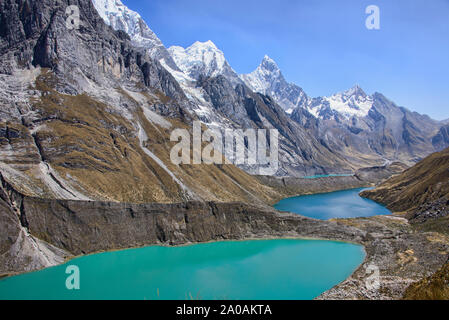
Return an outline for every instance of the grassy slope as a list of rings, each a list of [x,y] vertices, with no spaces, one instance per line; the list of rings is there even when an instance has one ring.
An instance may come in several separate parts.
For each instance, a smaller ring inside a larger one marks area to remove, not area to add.
[[[441,152],[433,154],[423,160],[413,167],[407,170],[403,173],[390,179],[374,190],[364,192],[362,195],[381,203],[386,204],[388,208],[396,212],[410,212],[416,209],[423,204],[430,203],[445,197],[449,197],[449,148]]]
[[[447,210],[447,202],[449,199],[449,148],[441,152],[433,154],[423,160],[413,167],[405,171],[401,174],[390,179],[374,190],[364,192],[362,195],[384,204],[393,211],[406,213],[411,218],[421,211],[424,206],[430,207],[437,202],[439,203],[439,212]],[[404,299],[413,300],[432,300],[441,299],[445,300],[449,299],[449,261],[441,269],[431,276],[411,285],[406,291],[404,295]],[[414,221],[412,227],[418,232],[437,232],[449,236],[449,216],[442,214],[440,216]]]
[[[58,173],[65,181],[69,181],[74,189],[95,199],[122,202],[143,203],[152,202],[169,203],[185,201],[185,194],[179,184],[153,159],[143,152],[138,136],[136,122],[140,124],[148,138],[144,143],[187,188],[192,191],[196,198],[208,201],[229,202],[240,201],[254,203],[268,203],[280,197],[279,193],[273,189],[262,184],[258,180],[232,165],[187,165],[175,166],[170,160],[170,150],[175,143],[170,142],[171,131],[175,128],[185,128],[191,131],[191,125],[184,120],[176,117],[164,118],[173,125],[168,129],[147,120],[142,111],[140,104],[122,90],[117,90],[134,119],[130,120],[109,106],[86,95],[71,96],[59,93],[54,90],[54,76],[49,72],[43,72],[36,81],[36,89],[44,94],[32,101],[34,109],[43,121],[34,124],[42,127],[34,134],[42,148],[41,153],[44,158]],[[29,130],[19,122],[13,125],[24,132],[24,138],[17,139],[17,144],[28,144],[24,152],[35,161],[32,165],[19,169],[30,177],[32,183],[18,189],[29,195],[53,198],[52,193],[39,178],[38,167],[40,159]],[[168,99],[159,93],[150,95],[144,92],[148,105],[168,103]],[[29,190],[43,190],[34,194]]]
[[[404,299],[409,300],[449,300],[449,261],[438,271],[433,275],[418,282],[410,286],[405,293]]]

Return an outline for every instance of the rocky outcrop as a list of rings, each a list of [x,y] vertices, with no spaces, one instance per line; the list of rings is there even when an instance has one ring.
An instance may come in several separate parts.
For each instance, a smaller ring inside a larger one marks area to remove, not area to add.
[[[26,218],[22,213],[24,196],[17,192],[8,184],[0,173],[0,277],[7,275],[37,270],[62,263],[71,254],[66,251],[45,242],[29,233]]]
[[[420,281],[438,271],[447,260],[449,252],[449,238],[434,232],[416,232],[413,226],[404,218],[392,216],[376,216],[378,217],[338,220],[339,223],[354,227],[366,232],[366,236],[362,242],[368,255],[363,263],[348,279],[321,295],[318,299],[327,300],[400,300],[409,286]]]
[[[449,227],[448,229],[449,213],[449,148],[440,152],[431,155],[423,160],[413,167],[383,183],[376,189],[364,192],[360,195],[384,204],[392,210],[403,214],[411,224],[413,232],[418,236],[426,235],[428,241],[433,242],[440,252],[440,257],[446,260],[449,253],[447,249],[442,249],[441,245],[448,243]],[[404,299],[448,299],[448,281],[446,276],[448,268],[447,264],[434,274],[428,270],[429,274],[425,275],[423,279],[411,285],[405,293]],[[433,248],[420,248],[409,252],[409,256],[426,253]],[[446,261],[437,260],[440,266]],[[400,259],[406,259],[403,254]]]

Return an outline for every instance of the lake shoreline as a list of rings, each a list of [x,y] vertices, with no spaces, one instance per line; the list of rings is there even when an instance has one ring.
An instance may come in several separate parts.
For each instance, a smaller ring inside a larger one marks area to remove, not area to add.
[[[269,214],[276,216],[276,221],[284,223],[292,223],[298,226],[311,223],[310,227],[320,229],[322,234],[318,236],[315,231],[305,229],[301,232],[295,228],[283,231],[279,234],[267,234],[230,237],[226,239],[214,239],[200,242],[168,243],[157,243],[146,246],[131,247],[92,252],[87,255],[132,249],[137,249],[150,246],[170,247],[183,246],[229,241],[288,240],[299,240],[332,241],[353,244],[362,246],[365,253],[365,258],[361,265],[345,280],[333,288],[316,298],[329,300],[352,299],[399,299],[409,285],[423,278],[430,272],[438,270],[445,261],[445,257],[440,254],[441,249],[449,251],[449,242],[441,244],[441,248],[435,248],[433,242],[428,240],[429,234],[415,234],[408,223],[406,219],[394,215],[351,219],[336,219],[332,221],[323,221],[311,219],[292,214],[282,213],[273,211]],[[365,288],[365,281],[370,274],[366,274],[366,267],[373,263],[381,267],[380,274],[385,280],[382,289],[385,293],[378,291],[370,291]],[[408,248],[413,248],[414,255],[420,256],[418,260],[421,263],[414,263],[402,265],[398,258],[398,254],[406,252],[404,245]],[[392,253],[385,255],[379,255],[378,250],[383,247],[391,247]],[[62,264],[66,263],[76,258],[86,256],[86,255],[76,255],[66,259]],[[400,277],[396,275],[397,271],[402,269]],[[18,273],[8,276],[14,276],[23,273]],[[391,277],[397,278],[391,281]]]
[[[342,190],[333,192],[299,196],[286,198],[277,203],[273,207],[277,210],[283,212],[290,212],[311,218],[322,220],[365,217],[381,215],[390,215],[393,213],[382,205],[372,200],[361,197],[360,193],[370,188],[356,188],[354,189]]]
[[[350,241],[338,240],[332,240],[324,238],[302,237],[266,237],[262,238],[249,238],[239,239],[217,240],[206,241],[204,242],[189,243],[174,245],[162,244],[164,243],[138,247],[133,247],[118,249],[114,249],[103,251],[94,252],[87,254],[83,255],[71,256],[67,258],[61,263],[50,266],[40,269],[24,272],[15,273],[9,274],[0,274],[0,281],[4,279],[20,275],[28,274],[59,266],[69,263],[69,262],[79,258],[106,253],[118,252],[130,250],[134,250],[154,247],[165,248],[178,248],[187,247],[205,244],[236,242],[259,241],[293,240],[318,241],[325,241],[330,242],[343,243],[360,246],[363,248],[366,258],[366,251],[363,245],[359,243]]]
[[[202,299],[210,299],[220,293],[232,300],[249,299],[272,299],[276,300],[291,299],[313,299],[325,290],[339,283],[356,270],[366,257],[366,253],[362,245],[348,245],[333,241],[321,241],[298,239],[258,239],[241,241],[225,241],[173,248],[165,246],[154,246],[135,250],[126,250],[119,252],[110,252],[90,257],[86,256],[63,265],[39,271],[31,275],[14,277],[5,282],[0,281],[0,296],[4,299],[30,299],[37,296],[46,299],[62,298],[91,299],[103,298],[122,299],[138,299],[149,291],[153,300],[156,288],[161,289],[163,299],[183,300],[184,292],[196,292],[194,288],[200,288]],[[82,292],[68,292],[58,284],[65,282],[65,268],[71,265],[77,266],[82,273]],[[248,272],[256,272],[249,282],[261,288],[244,290],[248,283],[241,287],[241,277],[245,278]],[[172,277],[177,277],[179,285],[174,288],[170,286]],[[232,271],[218,274],[214,271],[216,267]],[[202,280],[202,271],[210,275],[206,284]],[[276,288],[274,295],[262,288]],[[317,279],[311,287],[305,279]],[[29,287],[29,293],[19,290],[24,286]],[[101,286],[100,291],[92,290],[93,286]],[[192,274],[187,281],[183,275]],[[102,286],[102,279],[107,279],[106,283]],[[125,285],[137,283],[140,285]],[[111,281],[115,282],[110,288]],[[271,260],[273,265],[267,264]],[[146,288],[143,294],[142,287]],[[200,273],[193,272],[198,269]],[[115,291],[117,287],[123,288]]]
[[[362,245],[366,253],[366,259],[353,275],[337,287],[322,295],[328,299],[362,299],[366,298],[381,299],[400,298],[407,285],[400,285],[403,279],[407,283],[419,280],[430,272],[435,271],[440,267],[441,250],[433,247],[433,243],[427,239],[427,234],[414,234],[406,220],[399,218],[400,222],[387,216],[357,219],[322,221],[303,217],[299,215],[279,212],[269,207],[237,203],[191,202],[175,204],[132,204],[59,200],[29,198],[18,194],[13,194],[22,211],[21,215],[28,225],[30,239],[45,246],[46,252],[63,259],[58,265],[77,257],[97,253],[158,245],[168,246],[191,245],[209,242],[230,241],[293,239],[336,241]],[[363,271],[367,264],[377,261],[386,270],[381,270],[381,276],[388,278],[395,274],[398,269],[405,270],[399,280],[389,281],[385,285],[388,289],[386,294],[365,292],[363,282],[368,276]],[[8,253],[17,264],[17,273],[12,270],[0,270],[2,274],[17,275],[51,266],[45,265],[29,269],[20,262],[25,253],[19,245],[16,250]],[[403,245],[414,251],[416,255],[420,255],[418,267],[401,266],[397,263],[398,257],[404,254]],[[336,188],[335,179],[354,179],[354,177],[320,178],[313,182],[313,188],[321,186],[323,181]],[[43,259],[39,252],[25,252],[36,264]],[[376,253],[381,247],[389,247],[394,252],[379,257]],[[362,187],[367,187],[368,182],[359,178],[357,183],[363,183]],[[276,183],[285,184],[285,179],[275,179]],[[347,281],[360,284],[347,287]],[[70,242],[64,241],[66,235],[70,235]],[[449,240],[446,248],[441,249],[449,251]],[[133,234],[128,234],[128,230],[133,230]],[[343,188],[347,183],[338,185]],[[115,225],[121,226],[118,230]]]
[[[353,230],[366,233],[362,236],[355,234],[347,235],[342,239],[337,239],[325,236],[320,237],[312,236],[268,236],[250,237],[202,242],[188,243],[173,245],[160,243],[151,246],[167,247],[190,246],[209,243],[272,240],[297,240],[330,241],[361,245],[365,253],[365,259],[348,278],[329,290],[316,297],[317,300],[350,300],[355,299],[359,300],[370,299],[381,300],[400,299],[409,285],[422,279],[430,272],[435,272],[446,262],[446,256],[441,255],[441,250],[449,251],[449,241],[439,243],[439,248],[435,247],[435,242],[429,239],[432,233],[415,234],[410,226],[407,220],[394,214],[389,216],[378,216],[367,218],[345,219],[336,219],[330,222],[336,227],[350,226]],[[371,275],[366,273],[367,267],[374,264],[380,267],[381,287],[377,290],[367,290],[366,285],[366,280]],[[397,258],[411,250],[417,260],[401,261]],[[100,253],[133,249],[138,249],[143,247],[134,247],[132,248],[119,249],[97,252]],[[388,254],[379,253],[379,248],[390,248]],[[64,263],[85,255],[73,256]]]

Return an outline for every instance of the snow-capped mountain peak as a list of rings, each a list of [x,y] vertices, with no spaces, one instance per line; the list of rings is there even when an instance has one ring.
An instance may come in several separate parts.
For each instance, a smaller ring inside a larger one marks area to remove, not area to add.
[[[126,32],[130,37],[135,46],[144,48],[149,50],[150,55],[157,60],[164,60],[166,64],[175,70],[178,70],[174,62],[161,41],[156,35],[148,26],[139,14],[125,6],[120,0],[92,0],[94,6],[99,14],[106,23],[114,29]]]
[[[253,91],[264,94],[269,94],[270,89],[275,82],[281,81],[285,81],[279,68],[274,60],[267,55],[265,55],[261,63],[256,70],[249,74],[245,74],[240,76],[247,86],[251,88]]]
[[[303,90],[297,85],[288,83],[285,79],[280,69],[275,61],[267,55],[265,55],[261,63],[256,70],[249,74],[245,74],[240,76],[243,82],[252,90],[259,93],[269,95],[274,98],[279,105],[284,108],[287,113],[291,113],[295,108],[306,105],[309,99]]]
[[[275,73],[278,75],[280,74],[280,70],[276,62],[271,58],[267,55],[265,55],[260,66],[258,68],[274,73]]]
[[[343,92],[335,94],[329,97],[322,97],[314,99],[311,102],[307,107],[310,112],[317,117],[323,118],[323,116],[329,108],[333,111],[335,111],[347,118],[350,118],[354,116],[359,117],[366,117],[373,105],[373,97],[367,95],[359,85],[356,85],[351,88]]]
[[[134,43],[143,47],[147,47],[162,46],[162,42],[146,24],[138,13],[133,11],[128,8],[119,0],[92,0],[95,7],[102,18],[105,22],[116,30],[121,30],[130,35]]]
[[[179,46],[173,46],[168,49],[176,64],[185,74],[194,79],[197,80],[203,77],[215,77],[219,75],[226,75],[231,77],[229,78],[238,77],[226,61],[224,54],[211,40],[204,42],[196,42],[186,49]]]
[[[355,99],[363,99],[367,97],[367,95],[363,90],[357,83],[356,85],[349,89],[343,92],[343,96],[347,97],[348,98],[353,97],[353,96],[357,98]]]

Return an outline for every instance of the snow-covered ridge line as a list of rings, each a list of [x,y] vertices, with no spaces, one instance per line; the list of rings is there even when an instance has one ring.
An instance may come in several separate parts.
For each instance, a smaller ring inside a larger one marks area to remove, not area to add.
[[[374,97],[368,95],[357,85],[346,91],[327,97],[312,98],[307,95],[302,88],[295,84],[287,82],[275,61],[266,54],[256,70],[249,74],[238,75],[228,63],[223,52],[211,41],[202,42],[198,41],[186,48],[175,46],[166,49],[160,40],[142,19],[138,13],[129,9],[119,0],[92,0],[97,10],[106,23],[117,29],[127,32],[135,44],[148,49],[151,55],[159,61],[178,81],[188,97],[204,109],[208,107],[203,98],[203,91],[196,86],[195,82],[202,78],[215,77],[221,75],[225,77],[234,85],[244,83],[255,92],[271,96],[287,113],[292,114],[296,109],[301,108],[306,110],[316,118],[323,119],[335,116],[345,118],[349,120],[354,117],[363,118],[368,115],[374,104]]]
[[[131,10],[127,7],[119,0],[92,0],[95,7],[102,18],[105,22],[116,30],[120,30],[124,31],[130,35],[135,42],[142,42],[149,41],[152,45],[161,46],[162,42],[157,37],[143,21],[140,15],[136,12]]]
[[[161,41],[157,36],[149,27],[142,18],[140,14],[130,9],[119,0],[92,0],[94,6],[99,14],[106,24],[110,26],[115,30],[121,30],[127,33],[130,37],[132,42],[135,46],[147,49],[151,57],[155,58],[156,60],[165,59],[167,64],[173,69],[178,70],[173,60]]]

